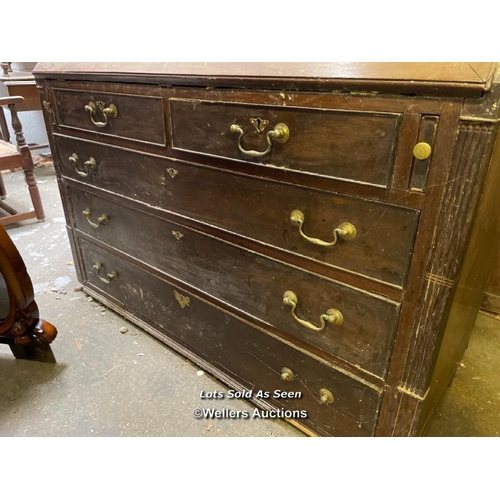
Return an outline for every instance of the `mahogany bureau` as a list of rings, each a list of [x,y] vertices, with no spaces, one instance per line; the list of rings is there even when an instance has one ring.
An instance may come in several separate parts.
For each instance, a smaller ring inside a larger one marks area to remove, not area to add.
[[[87,293],[112,308],[235,389],[253,390],[253,403],[265,409],[279,409],[288,420],[310,434],[329,436],[401,436],[422,434],[463,353],[480,304],[499,236],[499,203],[494,200],[500,170],[494,148],[498,128],[500,88],[496,78],[497,66],[490,63],[339,64],[119,63],[39,63],[34,72],[41,97],[78,276]],[[302,398],[257,398],[258,390],[299,392]]]

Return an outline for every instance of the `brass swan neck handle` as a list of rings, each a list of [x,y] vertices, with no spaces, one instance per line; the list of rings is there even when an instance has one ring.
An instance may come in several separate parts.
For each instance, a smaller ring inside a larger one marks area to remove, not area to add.
[[[102,269],[102,264],[98,262],[96,262],[93,266],[93,268],[96,272],[97,275],[101,281],[108,284],[113,280],[117,278],[118,278],[118,274],[114,271],[111,272],[106,274],[106,277],[101,276],[100,272]]]
[[[273,130],[268,131],[266,135],[267,143],[267,147],[265,151],[245,150],[241,144],[242,137],[246,134],[240,126],[236,124],[231,125],[230,130],[233,133],[237,133],[239,134],[237,143],[239,151],[248,156],[253,157],[262,157],[270,153],[273,144],[273,140],[279,143],[284,143],[288,140],[290,133],[288,126],[282,123],[280,123],[275,126]],[[255,118],[253,123],[259,133],[262,133],[261,126],[255,126],[256,120]],[[263,120],[262,123],[268,123],[267,120]]]
[[[97,164],[95,159],[91,156],[83,165],[83,171],[78,168],[79,159],[78,154],[74,153],[69,157],[69,161],[72,163],[75,170],[78,175],[85,178],[89,176],[90,168],[95,172],[97,171]]]
[[[324,314],[320,316],[320,320],[321,326],[317,326],[310,322],[302,319],[297,316],[295,312],[298,302],[298,297],[293,291],[286,291],[283,296],[283,303],[291,307],[291,312],[292,316],[298,323],[307,328],[314,331],[319,332],[323,331],[328,323],[330,324],[339,325],[343,323],[343,315],[336,309],[330,309]]]
[[[89,103],[84,107],[85,111],[89,111],[90,120],[95,126],[99,128],[105,128],[108,124],[108,117],[116,117],[118,113],[116,106],[113,103],[106,107],[106,104],[102,101],[89,101]],[[104,119],[104,121],[97,121],[93,118],[99,113]]]
[[[348,222],[343,222],[333,230],[333,241],[327,242],[317,238],[307,236],[303,231],[303,227],[305,220],[304,214],[298,210],[294,210],[290,216],[291,223],[299,229],[299,232],[303,239],[313,244],[324,247],[331,247],[336,245],[340,239],[346,240],[350,240],[356,237],[357,233],[355,226]]]
[[[105,214],[103,214],[97,218],[97,222],[93,222],[90,218],[92,213],[90,209],[88,208],[87,208],[82,212],[90,226],[94,228],[98,228],[101,224],[105,224],[109,221],[109,217]]]

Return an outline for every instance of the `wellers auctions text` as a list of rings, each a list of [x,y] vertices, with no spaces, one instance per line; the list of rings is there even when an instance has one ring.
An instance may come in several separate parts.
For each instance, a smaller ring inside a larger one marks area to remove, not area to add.
[[[251,411],[244,410],[222,409],[205,408],[203,409],[196,409],[199,411],[195,415],[196,418],[212,419],[260,419],[279,419],[283,418],[304,419],[308,417],[307,410],[288,410],[280,409],[264,410],[256,408]]]

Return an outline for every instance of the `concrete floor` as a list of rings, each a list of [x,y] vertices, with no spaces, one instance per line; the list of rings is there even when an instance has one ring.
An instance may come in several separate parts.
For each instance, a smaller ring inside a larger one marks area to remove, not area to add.
[[[428,436],[500,436],[500,320],[480,312],[477,318],[470,342],[463,359],[458,368],[454,379],[442,402],[438,407],[434,418],[427,433]]]
[[[226,390],[224,386],[128,322],[75,289],[78,285],[67,237],[59,194],[52,166],[35,169],[46,211],[46,223],[27,223],[8,231],[24,259],[33,282],[37,301],[42,317],[56,325],[60,334],[52,346],[57,360],[55,365],[14,359],[7,346],[0,345],[0,436],[303,436],[300,432],[281,421],[263,420],[196,420],[192,411],[199,406],[251,411],[253,407],[241,400],[206,402],[199,399],[200,391]],[[498,374],[500,355],[500,321],[480,314],[467,352],[455,379],[430,427],[429,436],[498,436],[500,425],[500,378]],[[21,172],[4,174],[10,202],[18,208],[28,205],[27,193]],[[126,333],[119,333],[122,327],[129,329]]]

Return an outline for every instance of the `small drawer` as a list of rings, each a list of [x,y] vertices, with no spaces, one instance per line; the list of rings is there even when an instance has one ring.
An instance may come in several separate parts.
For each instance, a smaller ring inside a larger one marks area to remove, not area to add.
[[[292,340],[296,338],[327,353],[332,354],[382,378],[385,373],[399,314],[399,303],[364,292],[346,285],[308,272],[287,264],[158,217],[68,185],[66,189],[71,203],[73,216],[72,223],[77,230],[90,235],[172,277],[191,285],[208,295],[272,326]],[[341,318],[335,313],[330,313],[330,309],[340,311]],[[285,299],[285,292],[293,292],[296,298],[289,294]]]
[[[171,122],[171,145],[173,149],[214,156],[260,163],[268,166],[384,187],[388,187],[392,174],[401,114],[393,113],[364,112],[323,109],[251,105],[252,104],[171,98],[169,102]]]
[[[108,190],[154,206],[161,206],[161,198],[163,197],[165,177],[168,173],[169,161],[155,156],[145,155],[109,145],[78,139],[57,134],[52,134],[55,148],[54,154],[56,158],[55,166],[59,174],[65,177],[83,182],[89,185]]]
[[[271,393],[263,402],[276,408],[307,412],[307,418],[295,420],[319,435],[346,436],[370,436],[374,434],[382,394],[376,389],[310,357],[301,351],[283,343],[266,333],[203,301],[179,288],[80,238],[75,239],[82,255],[84,283],[113,301],[135,317],[152,325],[197,356],[207,362],[237,387],[252,390],[255,396],[259,390]],[[273,398],[274,391],[300,393],[300,398]],[[226,408],[231,409],[231,400],[226,399]]]
[[[165,145],[166,140],[162,97],[115,93],[96,92],[62,89],[54,89],[56,109],[56,118],[58,126],[62,128],[88,130],[96,133],[114,136],[160,145]]]
[[[57,166],[65,177],[84,181],[91,185],[112,191],[142,202],[171,211],[313,260],[322,264],[347,270],[402,288],[405,283],[418,221],[418,211],[410,209],[257,178],[134,152],[112,147],[54,135],[58,159]],[[342,235],[339,231],[347,221],[354,227],[355,233]],[[297,226],[297,211],[302,213],[303,223]],[[204,186],[196,192],[193,200],[193,186]]]

